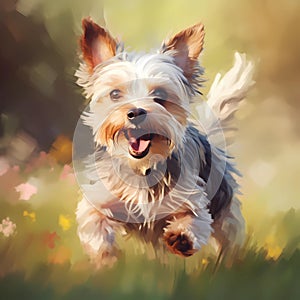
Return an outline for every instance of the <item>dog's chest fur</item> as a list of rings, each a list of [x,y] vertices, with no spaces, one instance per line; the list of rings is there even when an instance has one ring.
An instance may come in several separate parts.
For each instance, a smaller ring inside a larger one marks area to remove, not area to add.
[[[98,155],[97,168],[101,179],[116,198],[107,201],[102,207],[110,210],[114,218],[130,222],[145,224],[158,219],[164,218],[172,213],[184,211],[188,208],[195,212],[203,207],[208,207],[213,219],[217,218],[222,210],[229,205],[233,194],[233,188],[228,181],[235,182],[230,171],[234,171],[233,167],[226,162],[226,170],[224,175],[220,174],[216,168],[215,171],[222,177],[220,186],[216,189],[210,186],[208,191],[206,187],[212,184],[212,179],[208,178],[213,168],[212,163],[212,148],[207,140],[206,136],[202,134],[194,127],[191,125],[186,128],[185,140],[182,147],[173,152],[167,160],[156,165],[147,176],[143,176],[133,173],[126,163],[115,158],[115,163],[103,147],[98,150]],[[201,203],[199,207],[195,206],[189,198],[196,194],[200,196],[197,202]],[[214,156],[215,158],[226,159],[225,154],[218,149],[213,149],[213,151],[217,151],[221,157]],[[203,203],[200,202],[204,194],[210,201]],[[213,194],[209,192],[213,190]]]

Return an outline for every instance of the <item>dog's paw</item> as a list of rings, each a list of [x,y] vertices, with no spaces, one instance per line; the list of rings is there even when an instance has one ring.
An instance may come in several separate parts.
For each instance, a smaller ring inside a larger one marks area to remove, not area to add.
[[[193,248],[193,243],[189,236],[188,235],[184,233],[180,233],[166,232],[164,236],[164,240],[169,251],[173,253],[181,256],[186,257],[193,255],[197,250]]]

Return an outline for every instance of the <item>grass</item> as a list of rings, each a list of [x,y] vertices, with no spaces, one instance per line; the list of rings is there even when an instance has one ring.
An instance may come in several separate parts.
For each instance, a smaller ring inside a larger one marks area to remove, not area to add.
[[[134,238],[121,242],[121,247],[124,251],[122,256],[114,267],[96,271],[88,262],[83,252],[76,233],[75,210],[80,194],[71,168],[67,165],[63,166],[58,164],[48,155],[43,153],[27,166],[9,168],[2,174],[0,182],[0,223],[8,217],[10,222],[16,225],[7,236],[0,229],[0,299],[83,299],[219,299],[299,299],[300,295],[299,279],[300,275],[300,212],[293,209],[265,218],[264,226],[248,232],[248,242],[242,254],[234,260],[233,264],[229,267],[222,263],[216,268],[216,258],[208,248],[188,259],[183,259],[167,254],[158,254],[159,259],[153,257],[153,249],[138,243]],[[25,183],[36,188],[35,192],[29,189],[28,200],[21,199],[27,197],[15,188]],[[253,224],[248,224],[250,229]]]

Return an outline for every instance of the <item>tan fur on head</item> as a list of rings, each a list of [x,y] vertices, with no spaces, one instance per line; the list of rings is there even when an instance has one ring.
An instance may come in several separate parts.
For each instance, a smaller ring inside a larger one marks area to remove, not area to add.
[[[98,144],[106,146],[108,152],[115,156],[122,157],[125,159],[129,159],[129,163],[132,168],[142,174],[149,168],[159,161],[164,160],[171,155],[175,145],[177,146],[181,145],[184,132],[184,127],[187,122],[187,111],[179,105],[169,101],[165,101],[164,106],[155,103],[151,97],[126,103],[115,106],[112,110],[101,124],[94,138]],[[136,127],[127,118],[127,113],[132,109],[138,107],[144,109],[147,114],[146,119],[137,126],[146,133],[152,134],[151,145],[148,153],[144,159],[134,159],[130,154],[128,149],[129,142],[126,136],[126,131]]]

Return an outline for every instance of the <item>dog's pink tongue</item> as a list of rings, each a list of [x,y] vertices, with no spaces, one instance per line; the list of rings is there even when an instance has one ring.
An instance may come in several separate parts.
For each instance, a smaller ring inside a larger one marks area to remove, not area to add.
[[[132,149],[136,152],[140,153],[146,150],[150,142],[149,140],[144,140],[139,138],[137,139],[133,137],[131,137],[129,141],[129,143]]]

